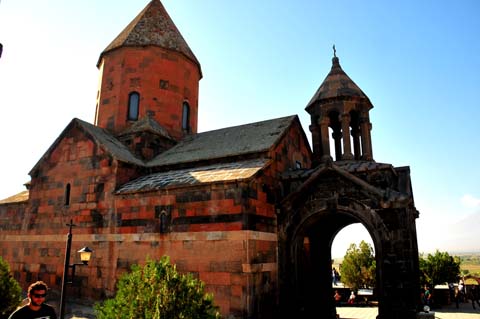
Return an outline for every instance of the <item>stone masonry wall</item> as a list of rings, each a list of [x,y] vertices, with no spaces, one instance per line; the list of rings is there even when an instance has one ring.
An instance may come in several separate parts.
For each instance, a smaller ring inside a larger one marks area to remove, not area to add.
[[[145,117],[148,113],[169,132],[173,138],[180,140],[185,134],[182,130],[182,105],[184,101],[188,101],[190,108],[190,133],[197,133],[198,103],[198,95],[199,81],[201,77],[199,67],[180,53],[157,47],[151,46],[146,48],[134,47],[125,47],[117,49],[104,55],[102,65],[100,70],[101,76],[97,114],[98,118],[97,125],[117,134],[127,128],[130,123],[127,120],[128,99],[131,92],[140,93],[139,118]]]
[[[116,162],[100,148],[77,127],[72,127],[50,152],[45,155],[33,170],[28,203],[17,210],[16,205],[5,205],[0,210],[2,225],[0,240],[2,255],[9,263],[13,272],[25,289],[31,281],[42,279],[55,289],[61,284],[64,260],[66,235],[68,231],[67,223],[72,219],[78,227],[74,227],[74,234],[91,234],[98,231],[98,226],[103,232],[103,226],[107,224],[112,211],[112,195],[115,188]],[[72,249],[73,253],[81,247],[75,240]],[[69,195],[67,189],[70,184]]]
[[[250,179],[191,185],[176,185],[154,191],[115,195],[116,186],[141,173],[137,167],[118,162],[102,150],[78,127],[71,128],[33,170],[29,203],[25,204],[0,205],[1,234],[0,245],[2,255],[9,263],[16,278],[26,288],[30,282],[40,279],[46,281],[54,291],[59,292],[63,270],[67,225],[71,218],[74,224],[71,263],[79,262],[76,251],[87,245],[95,251],[88,267],[77,267],[74,285],[68,289],[69,296],[98,300],[114,295],[116,281],[131,265],[144,263],[147,258],[157,259],[166,254],[181,272],[190,272],[206,283],[206,290],[213,293],[223,315],[235,318],[268,318],[267,313],[272,313],[277,297],[277,243],[276,204],[281,200],[278,179],[282,171],[294,168],[298,160],[302,166],[309,166],[309,150],[298,130],[298,124],[293,124],[279,144],[268,155],[272,160],[271,164]],[[65,204],[67,183],[71,186],[69,204]]]

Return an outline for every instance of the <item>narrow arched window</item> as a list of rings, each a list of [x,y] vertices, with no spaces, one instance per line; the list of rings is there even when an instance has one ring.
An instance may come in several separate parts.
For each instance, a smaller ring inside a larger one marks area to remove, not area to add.
[[[128,113],[127,118],[130,121],[134,121],[138,120],[139,112],[139,108],[140,94],[137,92],[131,92],[129,95],[128,109]]]
[[[168,216],[166,211],[164,209],[160,214],[160,233],[166,233],[168,232],[169,224],[169,216]]]
[[[64,203],[65,206],[69,206],[70,204],[70,197],[71,187],[70,183],[68,183],[65,188]]]
[[[188,102],[184,101],[186,102],[183,102],[182,115],[182,129],[185,131],[189,132],[190,130],[190,108]]]

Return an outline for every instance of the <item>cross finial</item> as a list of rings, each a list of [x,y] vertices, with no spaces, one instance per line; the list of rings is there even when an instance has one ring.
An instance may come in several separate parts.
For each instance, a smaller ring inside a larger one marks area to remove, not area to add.
[[[334,57],[336,57],[336,51],[335,44],[333,44],[333,47]]]

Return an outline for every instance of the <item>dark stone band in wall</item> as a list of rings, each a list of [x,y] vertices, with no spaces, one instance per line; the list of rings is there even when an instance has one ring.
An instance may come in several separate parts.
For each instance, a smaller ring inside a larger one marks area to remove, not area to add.
[[[250,230],[271,232],[275,232],[275,219],[273,218],[262,216],[242,213],[240,214],[225,214],[210,216],[195,216],[174,218],[172,222],[173,231],[188,231],[188,227],[185,226],[197,224],[224,224],[242,222],[242,230]],[[147,226],[151,224],[151,220],[141,219],[129,219],[120,221],[119,227],[140,226]]]
[[[199,216],[181,217],[175,218],[172,222],[173,227],[180,226],[196,224],[205,224],[228,223],[242,222],[243,226],[243,230],[260,230],[269,232],[273,232],[276,224],[274,218],[249,214],[241,213],[239,214],[225,214],[206,216]]]

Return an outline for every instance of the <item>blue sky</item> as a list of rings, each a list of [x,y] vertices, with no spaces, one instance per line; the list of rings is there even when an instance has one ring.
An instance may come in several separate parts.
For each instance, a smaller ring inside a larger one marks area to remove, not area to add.
[[[290,115],[298,114],[308,136],[309,119],[304,108],[330,70],[334,43],[343,69],[369,97],[375,108],[371,111],[373,151],[375,161],[410,167],[416,206],[420,213],[417,223],[420,250],[480,250],[479,232],[467,227],[480,220],[480,141],[480,100],[477,96],[480,89],[480,2],[475,0],[443,1],[425,0],[405,1],[243,0],[163,0],[163,4],[202,65],[203,77],[200,83],[199,112],[199,130],[203,131]],[[0,174],[0,199],[24,190],[22,184],[29,180],[29,171],[74,116],[93,123],[98,76],[96,64],[100,53],[149,1],[147,0],[126,1],[0,0],[0,41],[5,46],[0,62],[0,104],[2,112]],[[454,227],[458,224],[467,224],[466,228]],[[347,242],[357,241],[350,237]]]

